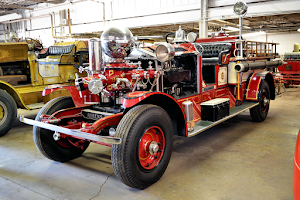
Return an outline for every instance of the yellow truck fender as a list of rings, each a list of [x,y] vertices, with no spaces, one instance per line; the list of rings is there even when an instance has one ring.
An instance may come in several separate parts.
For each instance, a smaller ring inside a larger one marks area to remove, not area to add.
[[[2,89],[9,93],[15,101],[17,105],[18,108],[21,108],[30,110],[30,108],[26,106],[19,92],[10,84],[6,82],[0,80],[0,89]]]

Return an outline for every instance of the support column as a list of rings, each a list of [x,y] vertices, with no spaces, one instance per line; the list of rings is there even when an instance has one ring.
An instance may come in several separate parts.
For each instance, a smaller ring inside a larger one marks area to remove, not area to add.
[[[200,9],[201,13],[201,17],[199,23],[199,38],[204,38],[208,37],[208,27],[207,14],[208,4],[208,0],[201,0],[201,7]]]

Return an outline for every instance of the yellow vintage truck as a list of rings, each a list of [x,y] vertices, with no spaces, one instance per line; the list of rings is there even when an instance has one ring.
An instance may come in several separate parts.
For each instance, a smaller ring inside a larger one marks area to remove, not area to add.
[[[54,84],[73,84],[75,79],[75,75],[78,71],[78,67],[88,60],[88,55],[87,44],[82,41],[76,41],[74,42],[59,42],[49,47],[45,53],[36,54],[33,50],[32,45],[25,42],[0,43],[0,136],[5,135],[10,129],[12,127],[17,116],[17,108],[26,109],[28,110],[41,108],[44,104],[46,102],[58,96],[69,96],[68,90],[61,90],[53,94],[42,97],[43,87]]]

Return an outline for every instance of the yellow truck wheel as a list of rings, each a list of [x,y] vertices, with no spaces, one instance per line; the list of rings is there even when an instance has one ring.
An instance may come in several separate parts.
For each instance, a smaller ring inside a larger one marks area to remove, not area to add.
[[[17,116],[17,106],[14,99],[6,92],[5,91],[0,89],[0,137],[6,134],[12,127],[14,123]]]

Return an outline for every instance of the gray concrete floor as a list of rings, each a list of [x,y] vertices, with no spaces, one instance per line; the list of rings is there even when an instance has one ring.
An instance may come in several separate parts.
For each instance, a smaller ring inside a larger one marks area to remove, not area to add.
[[[21,123],[17,121],[14,126],[6,136],[0,138],[0,199],[31,199],[45,200],[52,199],[92,200],[103,199],[141,199],[145,200],[168,199],[183,199],[228,200],[255,199],[272,200],[276,199],[285,200],[292,200],[292,188],[293,156],[297,134],[300,127],[300,88],[288,88],[284,95],[271,102],[271,107],[267,119],[261,123],[251,122],[249,112],[246,112],[207,131],[191,138],[176,137],[174,141],[174,147],[170,163],[163,177],[155,184],[144,190],[140,190],[129,188],[116,178],[113,172],[110,157],[110,148],[92,143],[85,153],[79,158],[66,163],[53,162],[40,154],[34,144],[32,137],[32,127]],[[38,111],[29,111],[19,110],[18,113],[30,118],[34,118]]]

